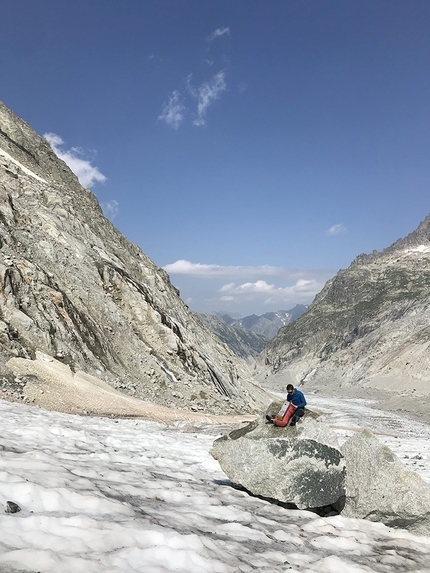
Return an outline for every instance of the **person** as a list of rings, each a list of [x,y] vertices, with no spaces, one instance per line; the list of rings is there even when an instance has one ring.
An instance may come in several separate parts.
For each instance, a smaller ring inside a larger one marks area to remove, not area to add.
[[[287,390],[287,401],[291,402],[296,408],[291,420],[290,426],[295,426],[298,420],[304,415],[305,411],[305,407],[307,404],[304,394],[299,390],[295,388],[292,384],[288,384],[286,388]]]
[[[278,415],[280,417],[281,413],[285,413],[287,409],[287,403],[292,404],[295,408],[294,414],[292,415],[291,420],[288,424],[288,418],[284,418],[284,423],[281,423],[274,417],[267,415],[266,418],[269,421],[266,423],[275,423],[275,425],[285,426],[283,425],[295,426],[298,420],[304,415],[305,411],[305,407],[307,404],[304,394],[299,390],[295,388],[292,384],[288,384],[286,388],[287,390],[287,397],[283,407]]]

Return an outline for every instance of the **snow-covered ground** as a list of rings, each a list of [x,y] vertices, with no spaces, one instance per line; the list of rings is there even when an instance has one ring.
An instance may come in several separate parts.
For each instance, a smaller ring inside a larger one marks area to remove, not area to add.
[[[430,426],[390,412],[386,412],[369,407],[375,402],[358,399],[341,399],[325,398],[318,395],[307,395],[309,406],[321,410],[324,414],[322,419],[334,427],[338,435],[339,443],[341,444],[359,428],[371,430],[378,438],[382,442],[390,448],[410,470],[416,472],[426,481],[430,483]]]
[[[10,573],[14,571],[69,573],[158,573],[174,571],[180,573],[294,572],[343,573],[399,572],[430,573],[430,538],[419,537],[375,523],[339,517],[321,518],[309,512],[288,510],[253,497],[233,487],[208,452],[215,437],[220,435],[221,428],[202,426],[169,428],[152,422],[72,416],[0,401],[2,428],[0,440],[0,504],[10,500],[21,505],[22,512],[12,514],[0,513],[0,571]],[[351,401],[351,408],[359,418],[351,424],[344,403],[343,413],[332,417],[332,423],[341,426],[358,426],[373,411]],[[401,451],[417,452],[412,428],[407,426],[391,438]],[[333,409],[328,402],[312,397],[316,407]],[[429,465],[428,450],[423,465]]]

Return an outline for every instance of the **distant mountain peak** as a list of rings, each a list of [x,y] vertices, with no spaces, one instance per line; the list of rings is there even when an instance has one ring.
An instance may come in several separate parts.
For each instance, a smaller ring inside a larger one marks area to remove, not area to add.
[[[430,214],[420,224],[416,230],[380,252],[376,251],[368,255],[359,255],[347,269],[341,270],[327,283],[304,314],[281,330],[268,344],[259,359],[260,369],[268,376],[288,376],[296,383],[300,382],[314,388],[323,387],[351,392],[363,385],[367,388],[377,388],[379,392],[404,391],[411,387],[422,394],[418,401],[430,398],[430,355],[428,351],[430,334]]]
[[[231,328],[228,332],[220,322],[213,319],[214,315],[200,314],[200,318],[225,342],[227,343],[234,352],[240,356],[256,356],[263,348],[268,341],[275,336],[279,329],[297,318],[306,310],[307,306],[303,305],[297,305],[289,311],[280,310],[259,315],[254,314],[240,318],[234,318],[228,314],[221,314],[216,316]],[[254,334],[257,338],[251,338],[246,332]],[[237,336],[243,341],[238,344]]]

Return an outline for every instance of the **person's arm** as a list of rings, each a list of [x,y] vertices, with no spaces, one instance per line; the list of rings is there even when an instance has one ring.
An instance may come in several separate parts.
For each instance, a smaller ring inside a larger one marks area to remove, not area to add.
[[[303,408],[305,407],[307,403],[305,398],[302,392],[298,391],[297,390],[299,399],[296,403],[297,408]]]

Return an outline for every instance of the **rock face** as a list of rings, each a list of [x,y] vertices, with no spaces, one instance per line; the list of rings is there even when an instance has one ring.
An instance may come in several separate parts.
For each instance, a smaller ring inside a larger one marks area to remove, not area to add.
[[[405,528],[416,534],[430,535],[430,486],[417,475],[407,469],[389,448],[380,443],[369,431],[364,431],[349,439],[341,448],[347,468],[346,481],[346,500],[342,515],[349,517],[368,519],[372,521],[380,521],[389,526]]]
[[[224,321],[221,317],[209,314],[199,313],[197,317],[204,323],[216,334],[221,341],[228,345],[231,350],[238,356],[244,359],[255,358],[263,349],[270,339],[260,334],[256,334],[246,329],[230,325]]]
[[[263,416],[242,429],[236,430],[214,442],[211,453],[231,481],[241,485],[254,494],[292,504],[302,509],[341,504],[345,493],[345,466],[334,435],[328,427],[306,415],[301,424],[294,427],[278,428],[270,424],[265,424]]]
[[[408,394],[413,390],[424,401],[430,392],[430,216],[428,216],[415,231],[383,251],[357,257],[348,269],[339,271],[325,286],[305,313],[295,321],[280,330],[278,334],[266,347],[259,359],[259,368],[266,377],[282,377],[283,381],[306,384],[308,388],[331,387],[337,390],[359,386]]]
[[[279,329],[297,319],[306,311],[307,306],[303,305],[296,305],[295,307],[289,310],[279,310],[275,312],[269,312],[262,315],[251,315],[238,319],[233,318],[228,315],[221,315],[222,319],[229,324],[237,328],[241,328],[263,336],[270,340],[278,333]]]
[[[80,370],[99,378],[125,393],[161,404],[215,413],[248,412],[267,402],[266,394],[254,383],[244,364],[202,324],[181,300],[178,291],[171,285],[168,275],[154,264],[137,246],[131,243],[105,218],[93,193],[80,185],[75,175],[53,152],[48,143],[0,102],[0,381],[7,396],[25,386],[25,378],[17,379],[5,365],[11,357],[34,358],[36,349],[68,364],[73,371]]]
[[[308,308],[304,305],[296,305],[293,309],[286,311],[281,311],[266,313],[260,316],[254,315],[247,316],[240,319],[235,319],[226,314],[215,315],[203,313],[198,314],[199,318],[203,322],[238,356],[247,360],[252,364],[258,355],[264,348],[271,338],[275,336],[281,327],[297,319]]]

